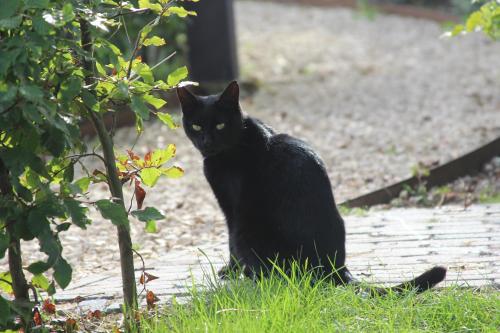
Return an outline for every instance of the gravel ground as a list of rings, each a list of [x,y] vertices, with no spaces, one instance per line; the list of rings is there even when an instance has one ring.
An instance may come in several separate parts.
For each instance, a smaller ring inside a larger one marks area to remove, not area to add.
[[[240,64],[243,79],[257,82],[259,89],[256,94],[242,101],[242,107],[250,114],[260,118],[278,130],[298,136],[309,142],[324,159],[338,201],[353,197],[409,176],[416,163],[446,162],[500,135],[500,43],[494,44],[477,34],[453,39],[439,39],[443,29],[433,22],[391,16],[379,15],[372,21],[358,17],[352,10],[302,7],[255,2],[236,2],[236,14]],[[222,215],[203,176],[201,158],[185,137],[182,130],[172,131],[157,123],[147,123],[145,132],[135,148],[138,153],[166,146],[167,142],[178,144],[176,163],[186,170],[186,176],[177,180],[163,179],[147,195],[145,205],[158,207],[166,214],[167,220],[159,224],[159,233],[145,234],[141,222],[132,222],[133,242],[140,245],[140,251],[147,260],[152,260],[173,249],[191,251],[226,242],[226,232]],[[100,271],[119,268],[114,226],[92,212],[95,221],[85,232],[63,233],[64,254],[75,267],[74,278]],[[122,149],[130,148],[135,138],[134,129],[121,129],[116,136],[116,143]],[[99,185],[91,199],[107,196],[106,187]],[[29,261],[36,255],[36,251],[28,251],[37,244],[23,244]],[[0,266],[5,267],[5,259]]]

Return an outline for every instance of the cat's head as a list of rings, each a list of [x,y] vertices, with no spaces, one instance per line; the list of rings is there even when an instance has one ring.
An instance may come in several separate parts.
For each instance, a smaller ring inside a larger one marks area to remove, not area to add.
[[[243,118],[239,103],[239,87],[236,81],[232,81],[223,92],[215,95],[205,96],[197,96],[190,92],[187,88],[183,87],[177,89],[177,93],[180,101],[183,115],[183,126],[186,134],[203,156],[208,156],[215,155],[231,148],[238,144],[243,127]]]

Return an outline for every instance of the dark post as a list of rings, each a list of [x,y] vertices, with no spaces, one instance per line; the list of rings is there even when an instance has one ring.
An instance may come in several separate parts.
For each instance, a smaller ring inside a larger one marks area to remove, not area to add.
[[[188,56],[190,76],[191,80],[200,82],[204,92],[210,93],[214,90],[218,90],[229,81],[236,79],[238,76],[238,71],[233,8],[233,0],[204,0],[194,3],[184,3],[186,9],[197,11],[197,16],[191,17],[187,24],[188,44]]]

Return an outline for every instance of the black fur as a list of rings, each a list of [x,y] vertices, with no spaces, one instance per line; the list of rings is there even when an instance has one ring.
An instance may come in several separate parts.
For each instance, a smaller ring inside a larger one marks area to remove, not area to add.
[[[345,233],[344,222],[336,207],[329,179],[322,161],[314,151],[305,142],[285,134],[278,134],[258,120],[243,115],[239,105],[239,89],[236,82],[232,82],[221,94],[208,96],[195,96],[185,88],[178,88],[178,94],[183,112],[183,124],[187,135],[204,157],[204,173],[225,215],[229,232],[230,264],[219,273],[223,275],[237,267],[243,267],[247,276],[269,272],[276,260],[286,266],[294,260],[319,268],[322,273],[332,275],[336,283],[348,283],[354,281],[345,265]],[[395,290],[412,287],[422,291],[431,287],[444,279],[446,269],[436,267],[404,285],[396,286]]]

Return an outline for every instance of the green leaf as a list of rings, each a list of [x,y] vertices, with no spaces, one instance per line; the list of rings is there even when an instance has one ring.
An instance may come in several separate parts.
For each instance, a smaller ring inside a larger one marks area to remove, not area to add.
[[[28,100],[34,102],[39,102],[43,100],[44,95],[43,91],[37,86],[35,85],[31,85],[25,84],[27,85],[21,85],[19,91],[23,97],[24,97]]]
[[[90,184],[91,178],[89,177],[83,177],[73,183],[76,185],[80,188],[82,194],[88,191],[88,188]]]
[[[150,67],[146,64],[141,62],[137,62],[133,67],[133,72],[140,76],[144,81],[145,83],[150,84],[150,85],[154,83],[154,76],[152,71]],[[135,87],[135,82],[134,85]]]
[[[9,304],[7,300],[3,298],[4,297],[0,295],[0,326],[6,326],[9,322],[11,319],[11,312]]]
[[[156,13],[160,13],[162,10],[162,6],[159,4],[153,4],[148,0],[138,0],[139,8],[146,8],[150,9]]]
[[[52,266],[50,263],[41,261],[38,261],[28,266],[27,270],[33,274],[35,275],[40,274],[46,271]]]
[[[184,66],[177,69],[168,75],[167,82],[169,86],[173,87],[177,85],[182,80],[186,78],[188,74],[188,70],[186,66]]]
[[[196,16],[196,12],[194,11],[189,11],[184,8],[185,7],[177,6],[171,6],[173,7],[169,7],[165,13],[162,15],[167,16],[169,16],[173,14],[183,18],[189,15]]]
[[[32,285],[45,291],[46,291],[49,289],[50,285],[50,283],[48,279],[42,274],[34,275],[31,281]]]
[[[171,115],[167,113],[164,113],[158,112],[157,115],[158,118],[171,129],[175,129],[179,127],[174,121]]]
[[[14,15],[17,11],[21,3],[21,1],[17,0],[2,0],[2,2],[0,14],[0,19],[3,19],[8,18]]]
[[[143,100],[145,101],[156,108],[157,109],[159,109],[164,106],[167,102],[164,100],[160,98],[155,97],[147,94],[143,96]]]
[[[28,216],[27,223],[31,233],[36,236],[38,236],[43,230],[48,228],[49,226],[49,222],[47,219],[46,215],[47,215],[43,208],[35,208],[30,211]]]
[[[65,222],[66,223],[62,223],[58,225],[57,224],[56,230],[57,232],[61,232],[65,231],[69,229],[71,225],[71,223]]]
[[[166,44],[165,38],[164,40],[163,38],[156,36],[154,36],[150,38],[146,38],[143,42],[143,45],[146,46],[151,46],[149,45],[157,46],[161,46]]]
[[[98,62],[95,63],[97,71],[97,72],[103,76],[106,76],[106,71],[102,65]]]
[[[170,178],[178,178],[183,176],[184,174],[184,172],[182,168],[175,166],[168,168],[162,168],[161,171],[162,174]]]
[[[54,278],[58,284],[62,289],[65,289],[69,284],[71,280],[72,276],[72,269],[65,259],[61,258],[59,258],[59,259],[54,266]]]
[[[106,199],[103,199],[96,202],[96,205],[99,210],[104,218],[110,220],[113,224],[118,225],[123,225],[128,226],[129,223],[127,213],[122,205],[111,201]]]
[[[165,216],[160,213],[156,208],[152,207],[146,207],[145,209],[132,211],[131,214],[135,216],[138,219],[143,222],[146,222],[150,220],[160,220],[165,218]]]
[[[70,102],[77,96],[78,96],[82,87],[82,79],[78,77],[72,76],[70,76],[67,81],[66,81],[61,84],[61,88],[60,92],[63,100],[65,102]]]
[[[13,293],[12,282],[11,272],[3,272],[1,273],[0,274],[0,290],[4,291],[5,293],[9,294]]]
[[[99,103],[98,103],[96,98],[95,95],[86,90],[83,90],[81,93],[82,98],[85,105],[90,109],[94,111],[99,112]]]
[[[66,147],[66,142],[64,133],[54,127],[49,127],[48,131],[43,134],[42,138],[44,145],[47,149],[53,156],[58,157],[62,155]]]
[[[148,233],[155,233],[157,232],[157,228],[156,223],[154,220],[148,220],[147,222],[146,220],[145,231]]]
[[[91,223],[91,220],[87,218],[88,212],[88,208],[80,205],[79,201],[72,199],[65,199],[64,204],[68,213],[71,217],[73,223],[82,229],[86,229],[86,226]]]
[[[9,246],[9,235],[6,233],[0,232],[0,259],[4,257],[6,251]]]
[[[131,96],[131,105],[132,109],[141,119],[148,120],[150,111],[146,105],[145,104],[142,98],[136,95]]]
[[[136,121],[135,126],[136,124],[136,129],[137,133],[142,133],[143,131],[143,119],[139,117],[136,117]]]
[[[37,237],[39,241],[41,251],[47,254],[49,258],[48,259],[48,264],[53,265],[56,260],[61,256],[62,247],[58,238],[57,234],[53,233],[50,229],[46,228]]]
[[[154,166],[160,166],[171,159],[171,158],[175,156],[176,150],[176,146],[173,144],[169,144],[167,148],[163,150],[161,149],[155,150],[152,154],[151,161],[151,165]]]
[[[7,29],[14,29],[20,26],[20,25],[22,21],[22,16],[17,16],[10,18],[0,19],[0,28]]]
[[[151,187],[155,185],[159,177],[161,176],[162,172],[156,168],[144,168],[146,169],[142,169],[139,173],[140,178],[141,177],[142,182],[146,185]]]
[[[42,9],[46,9],[48,6],[49,8],[49,0],[24,0],[25,8],[31,8]]]
[[[70,2],[66,2],[63,6],[62,11],[62,17],[64,21],[64,22],[68,22],[72,21],[75,17],[75,15],[72,4]]]

